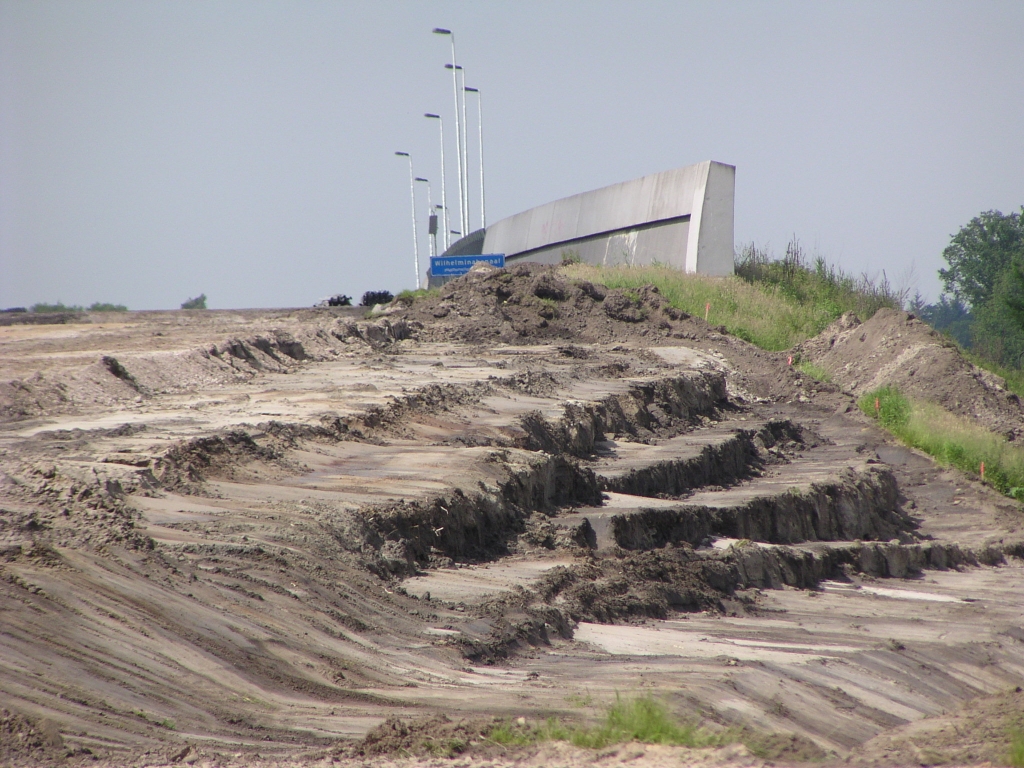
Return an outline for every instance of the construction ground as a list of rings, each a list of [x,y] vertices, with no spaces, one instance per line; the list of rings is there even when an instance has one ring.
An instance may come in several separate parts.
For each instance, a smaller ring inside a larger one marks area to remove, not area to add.
[[[1013,438],[1024,434],[1024,411],[1016,397],[906,312],[882,311],[864,324],[846,316],[798,351],[832,377],[824,384],[791,366],[792,352],[768,353],[669,306],[653,288],[633,295],[566,278],[555,268],[524,265],[507,270],[477,270],[430,296],[369,316],[361,309],[93,313],[56,323],[0,325],[0,765],[461,765],[541,765],[1001,764],[1009,728],[1024,711],[1024,514],[1019,503],[894,441],[856,408],[854,396],[891,382]],[[707,731],[742,735],[703,749],[629,743],[593,750],[556,740],[516,747],[486,737],[495,721],[527,730],[554,717],[566,724],[595,722],[617,697],[650,697]]]

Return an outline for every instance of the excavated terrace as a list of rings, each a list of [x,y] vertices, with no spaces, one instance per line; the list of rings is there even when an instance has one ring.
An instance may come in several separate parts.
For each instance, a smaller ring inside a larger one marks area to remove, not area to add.
[[[172,755],[185,743],[202,753],[291,757],[359,735],[391,716],[581,716],[576,700],[598,707],[619,692],[650,691],[715,722],[800,735],[843,757],[880,733],[1024,682],[1022,518],[1017,505],[905,448],[889,443],[833,389],[817,401],[776,390],[752,373],[736,342],[716,334],[684,341],[517,345],[416,340],[396,321],[349,321],[328,313],[275,315],[262,343],[238,338],[237,318],[203,328],[189,317],[175,343],[175,324],[156,314],[67,343],[70,326],[38,327],[0,341],[15,348],[17,382],[35,365],[46,381],[93,381],[58,407],[7,420],[0,429],[1,696],[13,711],[58,725],[60,752],[119,760],[145,753]],[[199,382],[184,389],[161,385],[185,359]],[[116,360],[102,379],[83,362],[98,351]],[[773,359],[769,376],[790,382],[795,374]],[[160,330],[159,357],[139,339]]]

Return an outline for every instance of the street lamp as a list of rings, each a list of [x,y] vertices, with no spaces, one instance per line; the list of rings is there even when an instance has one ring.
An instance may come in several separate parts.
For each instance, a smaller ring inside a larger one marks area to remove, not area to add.
[[[461,74],[462,86],[459,90],[462,97],[460,106],[461,110],[461,126],[462,130],[460,150],[463,162],[461,171],[463,175],[462,179],[465,217],[462,223],[463,230],[468,233],[471,228],[469,199],[470,195],[468,157],[468,122],[466,117],[465,96],[464,90],[465,84],[465,70],[461,65],[453,64],[446,64],[446,69],[452,69],[456,75]]]
[[[409,163],[410,185],[412,208],[412,224],[414,243],[414,261],[416,273],[416,288],[420,289],[420,274],[418,254],[418,239],[416,223],[415,206],[415,194],[413,164],[411,156],[409,152],[396,151],[394,155],[408,158]]]
[[[429,240],[431,257],[436,257],[436,245],[437,219],[431,199],[431,187],[428,179],[420,177],[416,177],[414,181],[419,182],[426,183],[427,187],[428,207],[428,235],[431,239]]]
[[[446,251],[450,245],[450,241],[449,226],[446,197],[445,173],[443,120],[440,115],[431,113],[425,113],[424,117],[438,120],[440,128],[441,154],[441,182],[442,200],[441,204],[443,213],[443,242]]]
[[[434,28],[432,33],[449,36],[451,42],[452,54],[453,93],[455,104],[456,140],[458,160],[460,195],[460,221],[465,231],[465,212],[463,206],[463,169],[464,165],[461,138],[463,130],[459,118],[459,94],[457,72],[455,68],[457,64],[454,32],[443,28]]]
[[[463,89],[467,92],[476,94],[478,103],[478,135],[479,157],[480,181],[481,211],[481,228],[486,228],[485,204],[484,181],[484,165],[482,135],[482,95],[478,89],[467,86]]]

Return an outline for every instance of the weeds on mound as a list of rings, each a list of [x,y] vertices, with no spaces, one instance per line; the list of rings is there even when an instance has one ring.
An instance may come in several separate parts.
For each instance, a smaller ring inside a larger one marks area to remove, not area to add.
[[[852,311],[865,321],[883,307],[902,308],[908,291],[894,288],[884,275],[880,281],[864,275],[856,279],[819,257],[811,264],[794,238],[783,259],[776,260],[765,250],[749,245],[737,253],[734,277],[717,277],[685,273],[675,268],[659,265],[639,267],[622,266],[606,267],[563,261],[562,270],[567,277],[600,283],[611,289],[638,289],[648,284],[654,284],[671,305],[692,315],[704,317],[713,325],[724,325],[729,332],[764,349],[781,351],[819,333],[845,312]]]
[[[437,295],[439,292],[439,288],[426,289],[428,288],[422,288],[418,289],[407,289],[400,292],[394,297],[395,301],[411,305],[416,301]]]
[[[625,266],[601,267],[585,264],[570,264],[562,267],[562,272],[569,279],[586,280],[603,285],[610,289],[638,290],[649,284],[655,285],[669,305],[703,319],[708,304],[707,316],[710,323],[725,326],[729,332],[764,349],[781,351],[819,332],[836,318],[831,314],[824,314],[814,307],[797,303],[775,295],[736,277],[714,277],[705,275],[687,274],[675,268],[662,266],[634,267]]]
[[[827,383],[831,383],[831,377],[821,365],[808,361],[801,361],[796,363],[794,367],[804,374],[817,381]]]
[[[954,467],[979,478],[982,463],[985,467],[983,481],[1002,493],[1019,500],[1024,500],[1024,450],[1009,442],[1003,437],[931,403],[912,401],[894,387],[885,387],[865,394],[858,400],[858,407],[906,444],[924,451],[943,464]]]
[[[883,270],[881,279],[870,277],[866,272],[856,277],[829,263],[821,256],[810,258],[803,250],[796,237],[788,244],[784,258],[776,259],[765,249],[759,249],[753,243],[743,247],[736,255],[735,274],[747,282],[775,290],[780,296],[797,303],[814,305],[823,313],[836,318],[848,311],[854,311],[862,321],[870,318],[881,308],[902,309],[909,298],[909,289],[892,286]]]

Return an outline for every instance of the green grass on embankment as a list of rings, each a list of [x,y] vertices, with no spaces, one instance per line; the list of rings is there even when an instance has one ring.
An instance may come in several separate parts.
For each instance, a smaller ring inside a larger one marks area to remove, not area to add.
[[[795,256],[788,261],[772,261],[752,247],[739,255],[735,276],[722,277],[688,274],[667,266],[632,267],[628,266],[602,267],[579,263],[566,264],[561,269],[569,279],[583,279],[615,289],[637,289],[649,284],[655,285],[671,305],[689,314],[708,319],[711,324],[724,325],[730,333],[767,350],[782,351],[817,334],[846,311],[855,311],[863,321],[883,307],[900,307],[900,295],[884,282],[877,283],[866,278],[853,279],[819,259],[814,267],[809,267]]]
[[[654,284],[671,306],[703,319],[708,304],[707,315],[709,323],[725,326],[729,332],[764,349],[781,351],[819,332],[835,318],[832,314],[822,313],[819,308],[787,300],[758,286],[749,284],[737,277],[714,277],[684,273],[671,267],[599,267],[583,264],[570,264],[561,269],[569,279],[586,280],[604,285],[610,289],[637,289],[649,284]]]
[[[1024,501],[1024,450],[1004,438],[965,418],[951,413],[936,404],[911,400],[894,387],[884,387],[861,396],[858,402],[860,408],[903,442],[932,456],[941,464],[955,467],[973,476],[981,478],[981,465],[984,464],[984,482],[1004,494]]]

